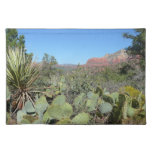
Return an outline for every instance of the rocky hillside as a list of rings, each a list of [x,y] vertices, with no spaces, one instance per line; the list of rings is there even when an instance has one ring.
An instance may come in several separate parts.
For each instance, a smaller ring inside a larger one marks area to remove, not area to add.
[[[99,58],[92,58],[87,61],[85,66],[89,66],[87,67],[94,66],[107,66],[123,62],[127,61],[128,57],[128,56],[125,50],[122,50],[118,51],[112,54],[107,54],[103,57]]]
[[[126,51],[127,50],[122,50],[124,49],[120,50],[112,54],[107,54],[104,56],[100,58],[91,58],[87,60],[89,61],[85,62],[87,63],[83,65],[79,65],[82,67],[101,67],[101,69],[105,67],[106,66],[110,66],[120,63],[125,62],[129,59],[130,59],[127,54]],[[62,65],[55,65],[55,67],[60,68],[58,69],[71,70],[77,68],[77,65],[69,64],[64,64]],[[132,60],[137,59],[139,58],[137,54],[136,57],[132,58],[134,59]]]

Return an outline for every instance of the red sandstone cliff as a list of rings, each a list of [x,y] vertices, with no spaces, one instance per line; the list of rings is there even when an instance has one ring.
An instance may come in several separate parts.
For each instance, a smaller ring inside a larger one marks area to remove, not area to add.
[[[99,58],[92,58],[88,60],[85,66],[89,66],[87,67],[94,66],[107,66],[123,62],[127,61],[128,57],[128,56],[125,50],[122,50],[118,51],[112,54],[107,54],[103,57]]]

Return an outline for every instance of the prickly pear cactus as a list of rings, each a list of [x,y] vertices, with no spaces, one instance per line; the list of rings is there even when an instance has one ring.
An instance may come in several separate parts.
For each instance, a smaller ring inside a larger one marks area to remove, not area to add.
[[[133,100],[137,100],[137,102],[135,102],[134,101],[133,106],[137,107],[136,106],[138,107],[138,103],[140,108],[145,104],[145,98],[144,94],[141,94],[143,93],[138,90],[130,86],[125,86],[127,87],[120,88],[120,91],[129,95]]]
[[[124,103],[126,100],[126,98],[124,94],[119,94],[118,100],[119,99],[118,107],[121,109],[122,108]]]
[[[87,95],[88,99],[92,99],[97,100],[99,96],[100,95],[96,94],[95,93],[90,91],[90,92],[87,93]]]
[[[64,83],[65,81],[65,77],[63,75],[60,80],[60,82]]]
[[[98,86],[95,90],[95,93],[99,95],[100,98],[103,94],[103,91],[101,87]]]
[[[68,118],[64,119],[62,119],[55,124],[59,125],[67,125],[71,124],[71,120]]]
[[[42,124],[44,122],[42,120],[38,119],[32,122],[34,123],[31,124]]]
[[[98,104],[97,100],[92,100],[88,99],[86,103],[86,107],[88,112],[90,112],[96,110],[97,102]]]
[[[80,111],[84,109],[85,103],[85,95],[86,94],[82,93],[81,94],[77,96],[74,100],[73,104],[75,109],[77,110],[75,111]]]
[[[23,118],[24,119],[28,120],[31,124],[35,121],[38,120],[38,117],[33,116],[29,115],[24,115]]]
[[[135,109],[130,106],[129,105],[127,113],[128,117],[133,117],[135,115],[136,111],[136,109]]]
[[[81,113],[80,113],[77,115],[72,119],[72,124],[80,125],[84,125],[88,124],[90,119],[90,115],[87,113],[83,112]]]
[[[98,100],[99,96],[96,94],[92,92],[90,92],[87,94],[88,100],[86,102],[86,108],[88,112],[90,112],[96,110],[96,108],[98,104]]]
[[[22,122],[23,116],[27,115],[25,114],[27,113],[23,110],[19,110],[17,113],[17,123],[20,124]]]
[[[43,117],[43,114],[46,110],[49,104],[47,102],[45,96],[41,96],[36,102],[35,104],[35,108],[36,112],[39,116],[39,117],[42,121]]]
[[[136,109],[138,109],[139,108],[139,104],[138,100],[134,99],[132,101],[132,107]]]
[[[98,100],[98,105],[102,104],[104,102],[100,97]]]
[[[21,124],[31,124],[31,122],[27,119],[23,118],[21,122]]]
[[[126,96],[126,101],[125,101],[123,106],[121,110],[121,115],[123,116],[120,116],[124,119],[123,120],[127,119],[127,114],[129,102],[129,100]]]
[[[100,113],[101,112],[103,114],[109,113],[112,112],[113,107],[112,106],[110,103],[106,102],[105,102],[103,103],[99,106]]]
[[[113,98],[108,95],[103,95],[102,97],[104,101],[109,103],[111,104],[115,103],[113,101]]]
[[[71,105],[70,104],[65,102],[66,103],[61,104],[63,105],[54,104],[50,105],[47,110],[43,117],[43,121],[46,122],[49,118],[50,120],[53,119],[59,120],[63,119],[70,118],[70,117],[73,113],[73,109]]]
[[[110,94],[110,95],[113,99],[114,104],[118,102],[119,98],[119,93],[118,92],[114,92]]]
[[[30,101],[27,101],[25,104],[25,105],[23,109],[24,110],[25,110],[27,114],[35,115],[35,111],[36,113],[35,109]]]
[[[43,123],[47,123],[50,119],[52,119],[47,111],[46,111],[43,116],[43,120],[42,121]]]
[[[126,100],[126,98],[124,94],[119,94],[118,98],[118,102],[116,102],[116,105],[114,105],[112,113],[110,117],[110,120],[112,124],[116,123],[114,124],[120,124],[122,119],[122,117],[126,117],[126,107],[127,109],[126,105],[127,106],[125,103],[125,108],[123,108],[124,106],[124,104]]]
[[[54,94],[53,95],[53,91],[49,89],[46,89],[45,93],[44,93],[47,97],[52,98]]]
[[[60,91],[62,92],[66,90],[66,84],[62,82],[60,82],[59,85]]]
[[[66,97],[64,95],[60,95],[58,96],[53,100],[52,104],[57,105],[61,105],[65,104],[66,100]]]
[[[108,89],[104,88],[103,93],[103,95],[109,95],[110,93],[106,90]]]

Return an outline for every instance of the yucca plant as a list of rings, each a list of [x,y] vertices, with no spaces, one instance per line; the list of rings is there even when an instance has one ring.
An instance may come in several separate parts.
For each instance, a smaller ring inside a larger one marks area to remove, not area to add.
[[[38,78],[39,74],[39,72],[38,67],[33,64],[32,59],[31,57],[26,54],[25,53],[25,52],[17,48],[14,50],[8,50],[6,54],[6,58],[7,68],[6,72],[7,74],[7,84],[13,94],[12,98],[16,101],[16,108],[13,113],[13,114],[18,110],[20,106],[24,107],[25,102],[28,100],[32,102],[32,103],[34,107],[34,102],[31,96],[31,92],[33,91],[33,82]]]

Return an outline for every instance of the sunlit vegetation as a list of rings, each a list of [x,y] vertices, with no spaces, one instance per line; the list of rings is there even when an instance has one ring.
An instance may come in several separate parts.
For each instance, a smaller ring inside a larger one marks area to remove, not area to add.
[[[19,43],[20,41],[16,31],[10,31],[8,29],[7,46],[7,84],[6,88],[7,98],[6,96],[7,104],[7,124],[42,124],[73,125],[102,124],[145,124],[146,122],[145,86],[145,74],[144,67],[145,65],[140,62],[131,61],[100,69],[100,67],[96,68],[86,68],[80,65],[72,69],[68,70],[55,66],[57,63],[55,57],[44,53],[43,61],[38,63],[32,61],[32,55],[27,54],[24,48],[24,43]],[[141,41],[140,36],[141,33],[143,37],[143,30],[138,30],[139,35],[137,35]],[[143,55],[141,60],[145,62],[143,51],[140,51],[139,55]],[[131,52],[134,47],[138,51],[137,47],[131,46],[128,48]],[[136,38],[126,34],[125,37],[134,39]],[[132,44],[137,46],[140,42],[135,42]],[[16,36],[13,42],[13,36],[12,36],[11,32]],[[144,44],[142,39],[142,41],[140,45]],[[137,55],[138,53],[134,53],[132,54]],[[10,36],[12,39],[9,39]],[[137,37],[136,41],[138,41]]]

